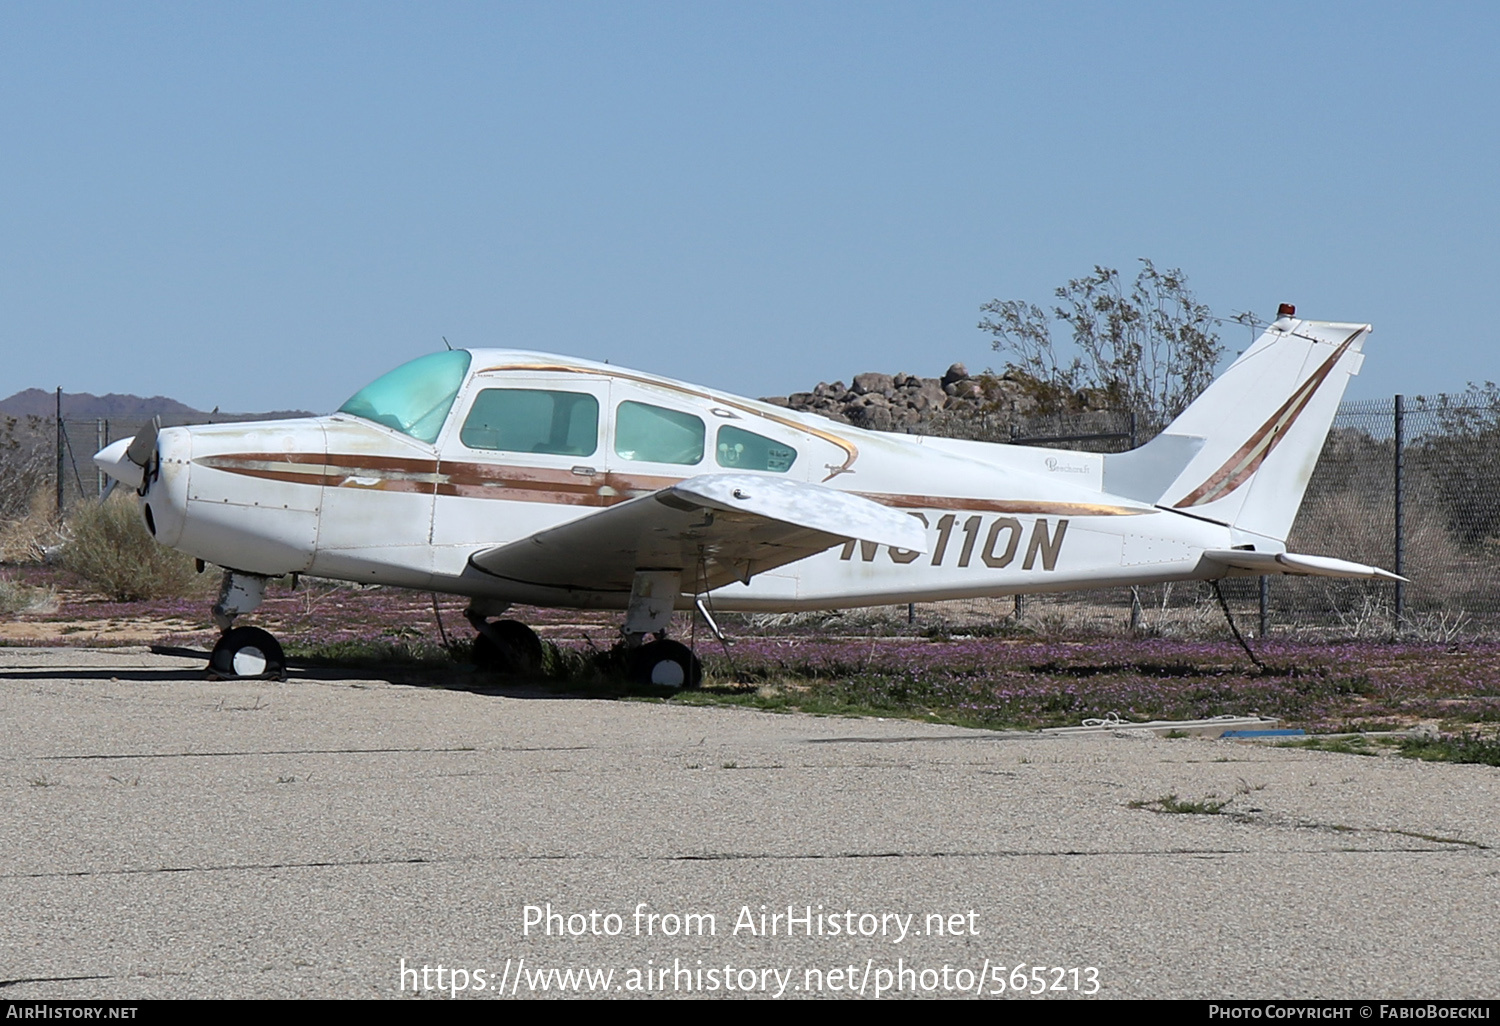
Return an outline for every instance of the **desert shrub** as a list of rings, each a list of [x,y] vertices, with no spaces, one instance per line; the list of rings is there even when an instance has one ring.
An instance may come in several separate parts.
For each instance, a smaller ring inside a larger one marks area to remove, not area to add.
[[[132,496],[118,494],[104,503],[93,501],[79,503],[70,513],[67,525],[67,539],[60,553],[61,565],[88,581],[103,594],[117,601],[128,601],[187,596],[203,592],[209,587],[208,575],[198,575],[192,558],[158,544],[145,529]]]
[[[38,493],[49,493],[53,485],[55,469],[55,450],[46,433],[55,422],[45,422],[35,416],[20,420],[13,417],[2,417],[0,421],[0,521],[12,521],[26,517],[32,510],[31,498]]]
[[[0,575],[0,614],[9,615],[18,613],[54,611],[57,605],[57,594],[55,589],[50,587],[37,587]]]
[[[49,486],[33,491],[25,513],[12,519],[0,518],[0,563],[9,564],[42,563],[62,540],[54,509],[54,499]],[[4,492],[6,479],[0,474],[0,492]]]

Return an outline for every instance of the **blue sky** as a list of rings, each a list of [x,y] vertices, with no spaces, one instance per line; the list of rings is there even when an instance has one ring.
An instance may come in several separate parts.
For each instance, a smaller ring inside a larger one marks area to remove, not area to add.
[[[957,359],[975,369],[998,362],[975,323],[989,298],[1049,299],[1052,288],[1101,264],[1132,271],[1139,256],[1185,270],[1199,298],[1226,316],[1248,308],[1269,318],[1283,299],[1307,316],[1375,323],[1356,397],[1458,390],[1468,381],[1499,378],[1491,319],[1500,267],[1496,182],[1500,79],[1495,5],[802,3],[3,4],[0,24],[0,395],[27,387],[165,394],[206,409],[331,408],[376,374],[443,343],[540,349],[615,362],[754,395],[783,393],[869,369],[936,375]],[[1232,351],[1249,338],[1233,324],[1223,334]]]

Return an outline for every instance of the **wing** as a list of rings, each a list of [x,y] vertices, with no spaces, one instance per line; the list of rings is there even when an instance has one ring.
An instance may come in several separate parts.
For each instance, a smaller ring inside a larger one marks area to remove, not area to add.
[[[636,570],[680,570],[683,591],[705,592],[817,553],[852,539],[921,552],[927,551],[926,531],[917,519],[866,499],[820,485],[747,474],[713,474],[696,477],[513,542],[474,553],[469,563],[485,573],[535,585],[593,591],[629,591]]]
[[[1205,559],[1232,569],[1244,570],[1257,574],[1285,574],[1406,581],[1407,579],[1379,568],[1334,558],[1288,553],[1257,552],[1244,550],[1208,550],[1203,553]]]

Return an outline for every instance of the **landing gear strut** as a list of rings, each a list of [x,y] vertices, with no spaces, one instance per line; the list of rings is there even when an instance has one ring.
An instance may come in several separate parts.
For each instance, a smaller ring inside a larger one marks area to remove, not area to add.
[[[680,590],[681,574],[675,571],[638,571],[634,577],[623,633],[626,674],[636,683],[683,688],[697,688],[702,682],[701,662],[687,646],[666,638],[666,629],[670,622]],[[648,643],[645,638],[652,635],[656,638]]]
[[[233,627],[233,621],[240,614],[252,611],[261,604],[267,577],[225,570],[218,600],[212,610],[215,622],[223,631],[210,656],[208,673],[214,679],[259,679],[282,680],[285,676],[285,657],[279,642],[265,630],[254,627]]]

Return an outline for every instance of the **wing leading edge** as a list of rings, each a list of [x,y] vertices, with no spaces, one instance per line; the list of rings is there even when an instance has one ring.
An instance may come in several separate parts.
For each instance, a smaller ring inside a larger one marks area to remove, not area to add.
[[[680,571],[684,592],[708,591],[806,557],[853,539],[926,553],[926,531],[917,519],[861,497],[819,485],[746,474],[712,474],[699,476],[510,543],[473,553],[469,563],[485,573],[532,585],[597,592],[628,591],[638,570]]]

